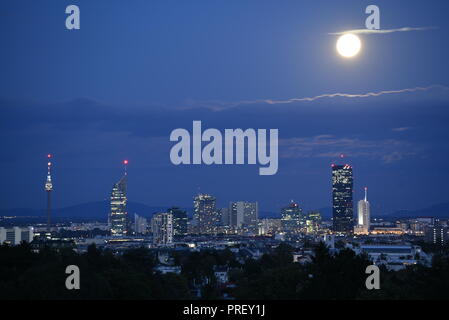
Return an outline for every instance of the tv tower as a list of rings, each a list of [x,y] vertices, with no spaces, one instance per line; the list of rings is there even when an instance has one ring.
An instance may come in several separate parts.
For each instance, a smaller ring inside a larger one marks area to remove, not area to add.
[[[51,214],[51,193],[53,189],[53,186],[51,176],[51,168],[52,164],[51,161],[52,155],[48,153],[47,157],[48,161],[47,166],[48,170],[47,173],[47,177],[45,185],[45,189],[47,193],[47,232],[50,232]]]

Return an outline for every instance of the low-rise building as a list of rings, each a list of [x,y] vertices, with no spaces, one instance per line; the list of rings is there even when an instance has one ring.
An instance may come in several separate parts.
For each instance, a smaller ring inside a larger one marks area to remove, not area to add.
[[[357,254],[366,253],[375,264],[380,265],[385,265],[390,270],[396,271],[405,268],[409,265],[421,263],[421,264],[428,265],[430,261],[427,255],[422,251],[420,246],[410,245],[361,245],[360,247],[356,247],[353,249]]]
[[[29,243],[33,240],[34,236],[34,231],[33,227],[29,227],[23,228],[18,227],[6,228],[0,227],[0,244],[7,243],[11,245],[17,245],[21,243],[23,241],[25,241]]]

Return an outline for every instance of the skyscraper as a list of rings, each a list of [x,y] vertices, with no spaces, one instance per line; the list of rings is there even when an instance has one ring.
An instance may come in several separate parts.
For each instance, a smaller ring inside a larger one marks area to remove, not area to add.
[[[198,228],[200,233],[214,233],[221,219],[220,218],[219,212],[216,208],[216,200],[213,196],[206,194],[198,194],[194,199],[194,217],[197,223]]]
[[[367,199],[367,187],[364,188],[365,192],[365,196],[364,199],[360,200],[358,203],[358,228],[359,232],[366,234],[369,233],[370,223],[370,205]]]
[[[129,225],[127,207],[127,195],[126,197],[127,177],[126,166],[128,163],[127,159],[124,162],[125,168],[125,172],[123,177],[116,183],[113,186],[110,199],[110,203],[111,209],[109,219],[111,234],[113,236],[124,236],[128,235],[129,231]]]
[[[51,194],[53,190],[53,187],[51,175],[51,168],[52,164],[50,160],[52,157],[51,153],[47,155],[48,160],[47,165],[47,177],[45,185],[45,189],[47,193],[47,231],[50,232],[51,218]]]
[[[239,228],[243,225],[244,213],[244,202],[230,202],[229,207],[229,218],[230,226]]]
[[[256,228],[258,221],[258,202],[252,202],[238,201],[236,202],[231,202],[229,206],[229,211],[230,226],[240,228],[244,226],[248,227],[252,227]]]
[[[352,168],[349,164],[341,165],[332,164],[332,188],[333,210],[333,228],[334,232],[341,233],[352,234],[354,226],[353,207],[353,173]]]
[[[168,213],[171,213],[173,216],[173,235],[176,236],[183,236],[187,235],[188,220],[187,213],[186,211],[181,209],[178,207],[173,207],[168,209]]]
[[[302,209],[297,202],[291,201],[290,205],[286,206],[281,209],[281,223],[283,231],[289,233],[298,233],[301,228],[302,213]]]
[[[151,222],[151,227],[153,235],[153,243],[157,245],[168,245],[173,243],[173,215],[170,213],[158,213],[153,215]]]
[[[253,228],[257,228],[258,224],[259,212],[258,202],[244,202],[244,225]]]

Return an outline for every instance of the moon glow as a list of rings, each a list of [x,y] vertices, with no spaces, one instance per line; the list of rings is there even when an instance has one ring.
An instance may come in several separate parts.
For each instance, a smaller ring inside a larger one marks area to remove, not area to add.
[[[343,35],[338,38],[336,46],[338,53],[342,56],[346,58],[350,58],[356,56],[360,51],[361,47],[361,43],[360,39],[357,35],[348,33]]]

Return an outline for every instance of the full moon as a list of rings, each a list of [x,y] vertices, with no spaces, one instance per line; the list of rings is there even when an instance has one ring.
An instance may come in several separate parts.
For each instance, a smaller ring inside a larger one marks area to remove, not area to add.
[[[343,35],[339,37],[336,47],[339,54],[344,57],[349,58],[356,56],[359,52],[361,48],[361,42],[358,36],[349,33]]]

